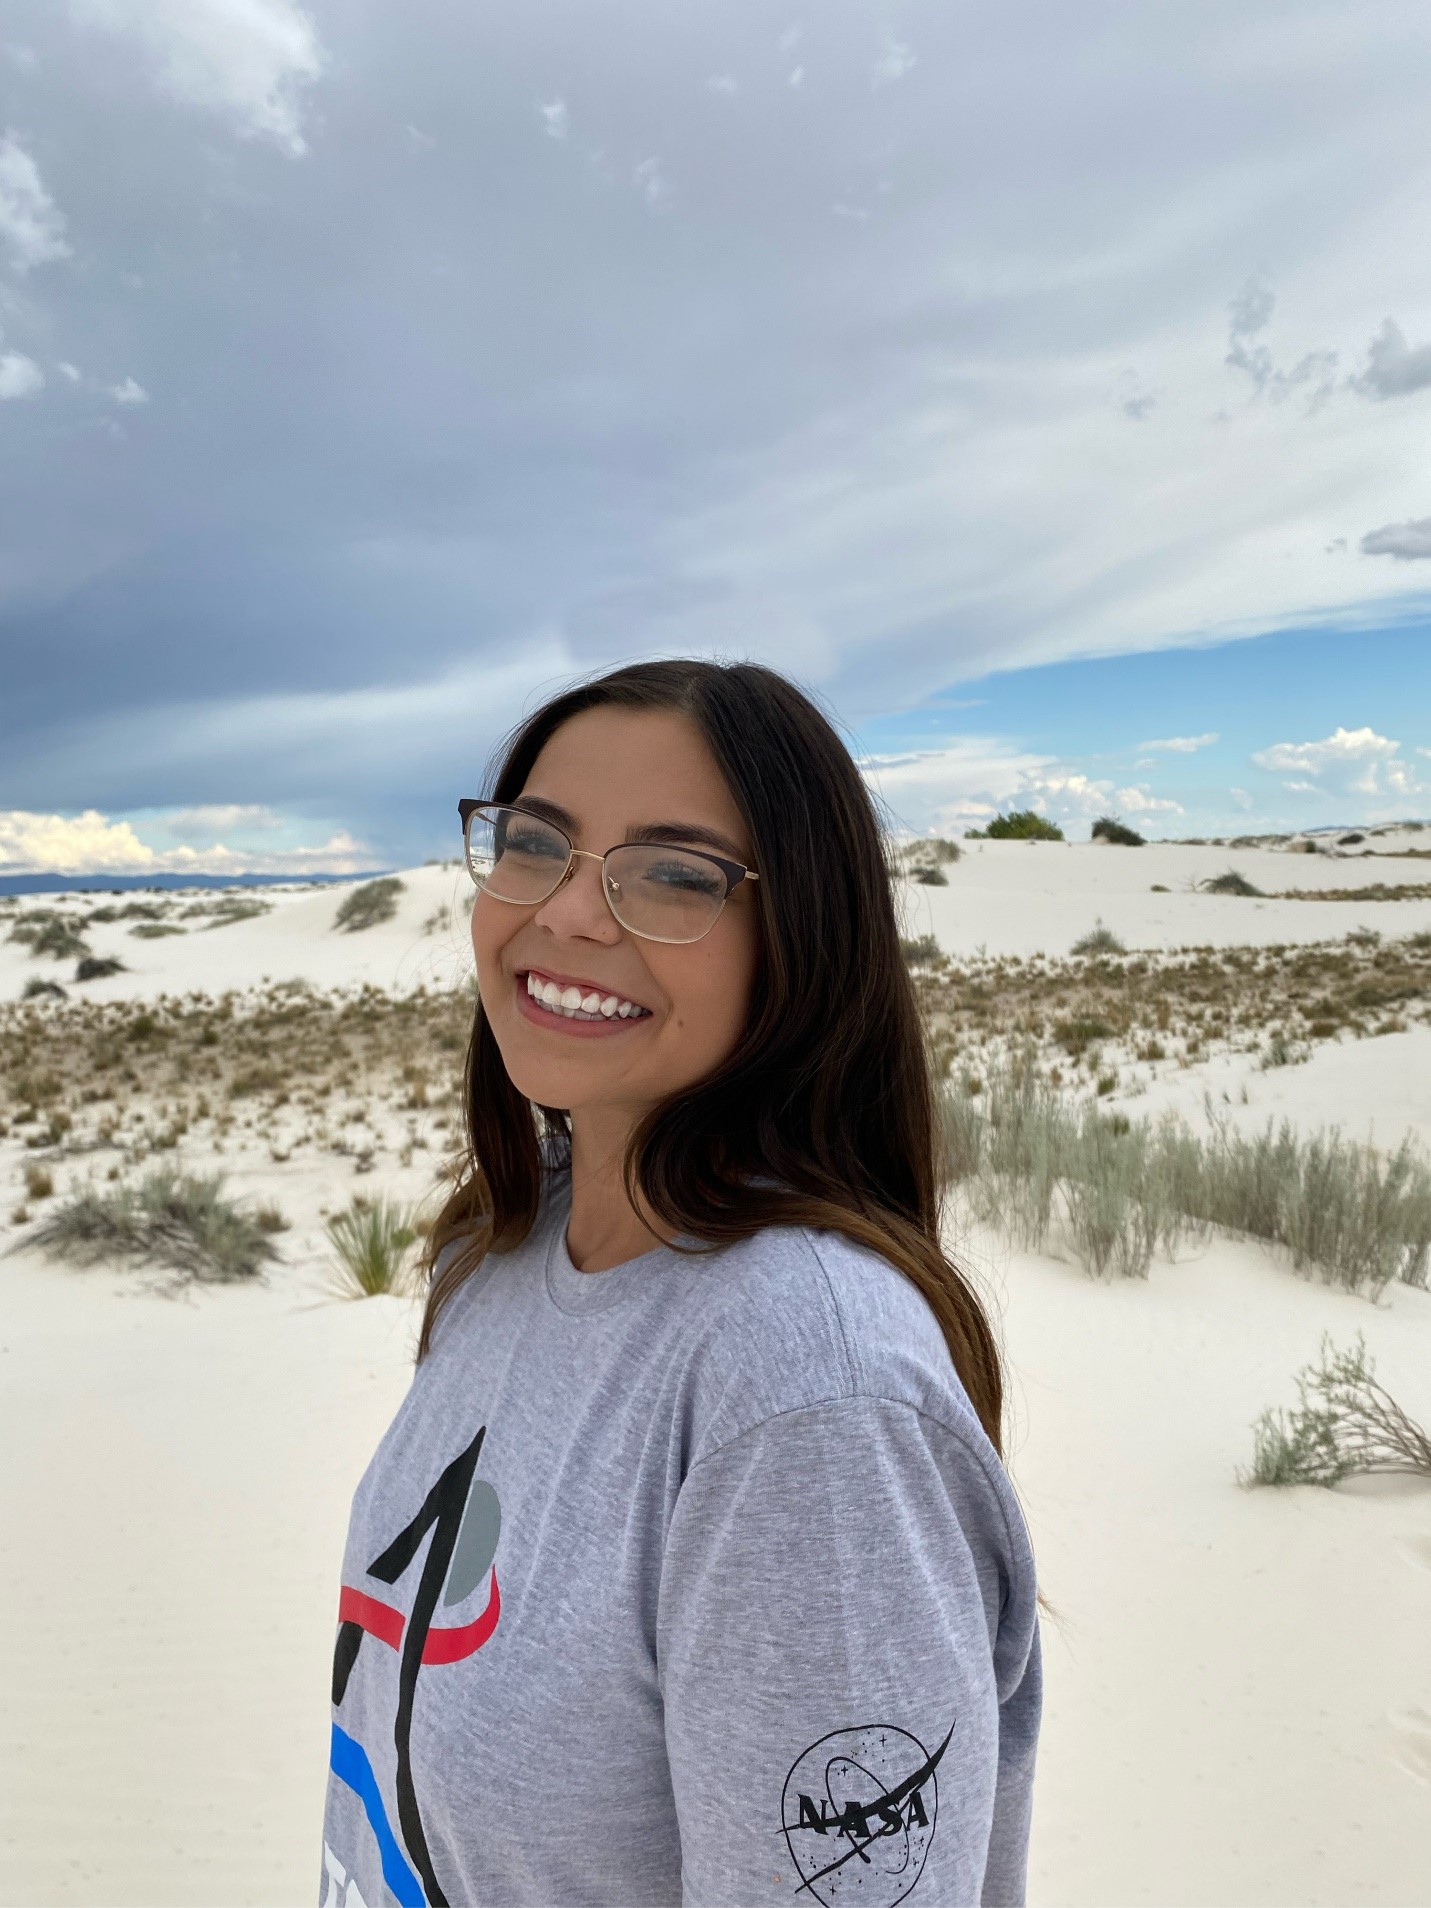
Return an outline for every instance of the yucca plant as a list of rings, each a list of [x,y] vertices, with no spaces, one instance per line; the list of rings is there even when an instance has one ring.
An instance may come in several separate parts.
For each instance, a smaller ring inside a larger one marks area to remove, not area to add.
[[[362,1297],[401,1292],[404,1255],[417,1238],[412,1207],[381,1198],[370,1200],[360,1195],[343,1211],[329,1218],[325,1228],[337,1259],[339,1288],[346,1297]]]

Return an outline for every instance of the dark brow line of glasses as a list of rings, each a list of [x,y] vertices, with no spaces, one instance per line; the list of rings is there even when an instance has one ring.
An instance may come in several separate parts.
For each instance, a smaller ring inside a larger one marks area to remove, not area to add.
[[[473,798],[462,798],[458,805],[465,843],[471,815],[480,810],[500,809],[524,815],[550,829],[567,842],[570,855],[605,861],[606,856],[623,847],[667,847],[682,853],[694,854],[714,863],[720,868],[727,884],[726,900],[743,880],[758,881],[760,877],[757,871],[736,860],[717,854],[711,850],[669,840],[626,842],[618,843],[600,854],[577,849],[566,831],[547,816],[517,803],[492,803]]]

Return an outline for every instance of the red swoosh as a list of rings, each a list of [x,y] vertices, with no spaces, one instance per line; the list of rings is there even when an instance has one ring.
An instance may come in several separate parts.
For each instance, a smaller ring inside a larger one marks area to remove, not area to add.
[[[495,1631],[500,1614],[500,1595],[494,1567],[491,1578],[488,1604],[480,1616],[466,1626],[429,1628],[422,1657],[423,1663],[448,1663],[462,1660],[482,1647]],[[355,1622],[365,1631],[396,1650],[400,1646],[406,1622],[405,1614],[353,1587],[342,1585],[340,1591],[339,1622]]]

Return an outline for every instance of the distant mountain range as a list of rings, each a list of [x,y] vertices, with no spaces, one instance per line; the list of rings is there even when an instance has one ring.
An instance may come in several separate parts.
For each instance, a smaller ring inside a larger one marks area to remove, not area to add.
[[[161,873],[150,875],[85,874],[73,876],[43,872],[0,876],[0,894],[66,893],[88,891],[117,893],[133,890],[172,890],[289,885],[303,886],[364,881],[393,872],[386,868],[351,874],[333,873],[247,873],[238,875]]]

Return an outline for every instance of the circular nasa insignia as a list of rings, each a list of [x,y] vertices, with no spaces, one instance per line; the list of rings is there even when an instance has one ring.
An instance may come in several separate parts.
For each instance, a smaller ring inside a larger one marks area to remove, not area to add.
[[[935,1831],[938,1801],[936,1771],[953,1733],[953,1726],[932,1754],[913,1734],[888,1724],[873,1724],[832,1732],[807,1748],[791,1767],[781,1801],[785,1839],[805,1891],[828,1908],[859,1902],[863,1908],[890,1908],[910,1893],[919,1880]]]

